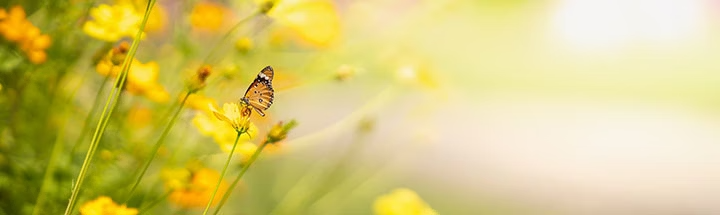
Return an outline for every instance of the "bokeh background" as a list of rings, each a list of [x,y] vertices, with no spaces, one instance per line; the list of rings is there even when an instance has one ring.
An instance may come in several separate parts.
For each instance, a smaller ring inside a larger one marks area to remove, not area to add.
[[[438,214],[719,214],[720,182],[720,79],[720,2],[712,0],[480,0],[432,1],[410,0],[388,1],[282,1],[292,12],[255,16],[222,40],[231,27],[261,5],[263,1],[160,1],[156,4],[158,29],[147,32],[135,57],[142,63],[155,62],[160,69],[158,81],[168,95],[164,100],[125,93],[100,146],[101,152],[79,204],[102,195],[119,198],[131,180],[127,177],[143,160],[165,124],[160,117],[178,101],[186,79],[203,63],[213,66],[213,73],[201,95],[220,103],[237,101],[260,69],[269,64],[275,68],[275,101],[266,118],[252,117],[262,137],[275,121],[295,119],[299,124],[281,145],[262,155],[234,193],[224,211],[229,214],[416,214],[412,213],[383,213],[377,207],[377,198],[398,188],[410,188]],[[97,90],[110,87],[97,72],[93,56],[107,44],[83,33],[84,9],[113,1],[12,1],[0,3],[5,9],[18,4],[26,9],[30,21],[53,39],[44,64],[29,63],[11,42],[2,41],[0,103],[2,107],[0,198],[5,214],[31,213],[41,195],[46,195],[48,211],[62,211],[87,148],[88,137],[74,150],[50,159],[52,143],[59,143],[68,151],[83,134],[81,126],[93,109]],[[142,187],[145,198],[162,198],[161,170],[199,163],[219,171],[228,154],[195,127],[194,118],[203,111],[189,109],[181,114]],[[197,209],[184,209],[168,201],[156,205],[150,213],[198,213]],[[39,192],[47,165],[58,161],[50,188]],[[200,3],[218,7],[203,15],[196,24],[192,17]],[[134,124],[137,108],[146,110],[141,127]],[[128,202],[130,207],[139,207],[147,200],[139,197]],[[213,19],[221,20],[218,25],[202,26]],[[134,4],[142,12],[144,0]],[[225,177],[231,181],[237,168]]]

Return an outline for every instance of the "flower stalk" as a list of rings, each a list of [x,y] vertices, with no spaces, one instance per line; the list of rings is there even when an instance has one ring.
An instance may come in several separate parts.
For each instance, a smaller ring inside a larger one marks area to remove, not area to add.
[[[123,60],[123,66],[120,75],[116,78],[114,86],[109,95],[102,112],[100,120],[98,123],[92,138],[90,145],[75,183],[72,187],[72,192],[70,197],[64,215],[71,215],[78,198],[79,192],[82,187],[83,183],[103,133],[114,110],[117,106],[119,98],[121,94],[134,56],[139,45],[140,39],[152,9],[155,3],[155,0],[149,0],[145,12],[140,28],[136,34],[127,57]]]
[[[240,172],[232,183],[228,189],[228,190],[223,196],[223,197],[216,208],[213,214],[218,214],[224,204],[230,196],[231,193],[234,189],[242,177],[259,156],[267,144],[267,142],[265,142],[259,146],[245,165],[243,165],[241,170]]]
[[[233,146],[229,154],[225,164],[219,178],[216,186],[204,210],[203,215],[207,214],[211,205],[214,200],[217,193],[222,183],[223,178],[226,172],[236,147],[239,139],[242,134],[246,132],[238,130],[237,131],[237,135],[234,142]]]
[[[287,137],[287,133],[298,124],[295,120],[291,120],[288,124],[284,124],[281,122],[275,125],[270,131],[266,139],[258,148],[253,154],[246,164],[243,165],[241,171],[232,183],[228,190],[224,195],[222,199],[213,214],[218,214],[224,204],[229,198],[232,191],[249,168],[255,161],[259,156],[265,147],[265,146],[279,142],[283,140]]]
[[[216,118],[227,123],[234,128],[237,133],[236,137],[231,150],[218,180],[218,182],[204,210],[203,215],[207,214],[211,205],[214,201],[215,197],[224,177],[237,145],[240,136],[248,132],[250,124],[250,116],[252,112],[248,104],[242,103],[224,103],[222,111],[218,111],[210,104],[210,108]]]

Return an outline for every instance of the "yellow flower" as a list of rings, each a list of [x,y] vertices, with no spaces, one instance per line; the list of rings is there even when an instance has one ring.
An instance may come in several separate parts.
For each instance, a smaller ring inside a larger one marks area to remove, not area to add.
[[[110,42],[114,42],[124,37],[134,37],[139,30],[143,17],[133,6],[132,4],[126,3],[121,3],[113,5],[102,4],[97,7],[90,10],[90,14],[93,18],[93,20],[87,21],[83,26],[83,31],[88,35],[97,39]]]
[[[213,116],[214,114],[206,112],[198,113],[192,120],[193,124],[203,135],[212,137],[222,150],[229,153],[237,135],[237,131],[232,126],[228,126],[228,123],[220,120]],[[255,146],[250,141],[256,137],[258,133],[258,128],[250,121],[246,134],[241,135],[238,140],[238,146],[235,151],[243,153],[251,146],[246,145],[246,143]],[[213,107],[206,103],[205,107]]]
[[[437,215],[438,213],[431,208],[412,190],[405,188],[399,188],[394,190],[389,194],[384,195],[377,198],[374,203],[374,210],[376,215]]]
[[[222,111],[218,111],[212,106],[209,107],[212,112],[218,119],[227,123],[233,127],[236,131],[240,132],[244,132],[248,129],[250,122],[250,115],[252,112],[249,106],[243,103],[224,103]]]
[[[166,188],[172,190],[176,190],[185,189],[189,186],[190,180],[192,176],[192,172],[187,168],[176,168],[172,169],[163,169],[161,172],[161,176],[165,184]]]
[[[167,20],[167,13],[165,8],[162,4],[156,3],[152,10],[151,11],[146,24],[145,27],[144,31],[150,33],[163,31]]]
[[[253,41],[248,37],[242,37],[236,41],[235,46],[238,50],[239,51],[243,53],[247,53],[249,51],[253,48]]]
[[[332,2],[319,0],[286,0],[278,3],[266,14],[273,18],[282,25],[290,28],[297,32],[302,39],[313,45],[320,47],[325,47],[331,44],[336,40],[340,33],[340,24],[338,12]]]
[[[271,129],[268,133],[266,143],[271,144],[279,142],[283,140],[287,137],[287,133],[293,128],[297,126],[297,122],[295,120],[291,120],[289,123],[283,124],[283,122],[279,122],[271,128]]]
[[[8,12],[4,13],[5,18],[0,22],[0,34],[2,34],[6,40],[13,42],[18,42],[23,39],[29,26],[33,26],[30,22],[26,20],[26,14],[24,10],[21,6],[13,6]]]
[[[127,56],[127,51],[128,53],[130,44],[126,42],[122,42],[115,47],[107,51],[107,53],[98,60],[96,66],[96,72],[104,76],[110,76],[114,77],[118,75],[122,69],[121,65]],[[135,59],[133,59],[133,64],[139,62]]]
[[[206,168],[202,168],[194,171],[192,169],[187,175],[188,171],[177,170],[169,172],[165,172],[164,176],[167,187],[172,190],[169,199],[172,202],[183,208],[197,208],[204,207],[210,199],[217,183],[220,178],[220,174],[214,170]],[[222,198],[228,187],[228,183],[223,179],[215,197],[212,201],[212,205],[217,204]]]
[[[37,27],[31,25],[26,33],[25,39],[20,43],[20,49],[24,51],[29,59],[32,63],[39,64],[45,62],[47,58],[47,54],[43,51],[49,47],[51,43],[51,38],[47,35],[42,35]]]
[[[118,205],[114,202],[113,202],[111,198],[105,196],[101,196],[96,199],[86,203],[82,207],[81,205],[80,211],[81,215],[134,215],[138,214],[138,210],[134,208],[128,208],[124,205]]]
[[[17,43],[19,47],[26,55],[30,62],[37,64],[44,63],[47,59],[47,55],[44,51],[51,45],[51,38],[47,35],[43,35],[40,30],[26,19],[26,15],[24,9],[19,6],[15,6],[10,9],[9,13],[4,10],[5,9],[0,10],[0,33],[6,40]]]
[[[169,93],[158,83],[159,69],[159,65],[155,62],[150,62],[143,64],[136,60],[132,65],[127,77],[126,89],[130,92],[139,95],[143,95],[156,102],[165,102],[169,100]]]
[[[206,113],[210,114],[212,113],[210,109],[208,108],[211,106],[216,106],[217,102],[213,99],[199,94],[190,94],[187,99],[186,104],[186,106],[192,109],[203,111]]]
[[[167,102],[170,98],[169,94],[162,85],[158,84],[159,69],[159,65],[155,62],[152,61],[144,64],[136,59],[132,59],[132,64],[128,73],[125,87],[128,92],[138,95],[142,95],[155,102]],[[110,50],[106,56],[97,63],[96,70],[99,74],[106,76],[117,76],[121,71],[122,65],[125,55],[122,50],[122,44],[120,47]]]
[[[121,65],[115,65],[109,60],[100,60],[96,65],[96,72],[104,76],[112,76],[112,77],[116,76],[120,73],[121,69]],[[134,60],[135,63],[138,60]]]
[[[220,5],[208,2],[200,2],[196,4],[191,13],[190,18],[191,25],[196,28],[201,29],[214,31],[219,30],[223,23],[225,18],[225,10],[227,10]]]
[[[186,86],[188,90],[190,93],[194,93],[204,88],[206,85],[207,78],[212,74],[212,67],[208,65],[204,65],[199,68],[191,78],[186,81]]]
[[[153,115],[151,110],[147,108],[143,107],[134,107],[132,108],[131,108],[128,114],[128,120],[130,125],[135,128],[140,128],[148,125],[152,120]]]

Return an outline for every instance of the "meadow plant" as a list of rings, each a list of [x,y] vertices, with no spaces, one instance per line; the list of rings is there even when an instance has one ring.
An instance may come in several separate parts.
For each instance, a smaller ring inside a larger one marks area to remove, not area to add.
[[[121,215],[207,213],[248,214],[337,214],[358,206],[367,213],[388,214],[437,214],[410,189],[402,189],[381,197],[373,204],[375,197],[388,191],[389,186],[374,186],[371,196],[351,194],[364,184],[356,179],[369,178],[378,172],[362,168],[344,171],[362,161],[365,140],[374,130],[365,119],[409,89],[403,82],[416,82],[434,89],[431,72],[401,69],[401,78],[394,80],[392,71],[400,64],[377,59],[353,60],[356,51],[344,36],[348,29],[341,12],[350,4],[322,0],[276,1],[203,1],[117,0],[113,1],[14,1],[0,4],[0,214],[116,214]],[[327,117],[324,126],[313,121],[323,117],[302,116],[302,108],[334,108],[314,104],[313,100],[328,94],[322,89],[317,96],[307,91],[318,87],[341,88],[351,86],[371,70],[387,71],[379,75],[386,85],[379,90],[368,88],[371,95],[345,116]],[[342,156],[307,156],[326,148],[346,147]],[[297,100],[304,92],[308,94],[308,101]],[[335,142],[328,147],[320,143]]]

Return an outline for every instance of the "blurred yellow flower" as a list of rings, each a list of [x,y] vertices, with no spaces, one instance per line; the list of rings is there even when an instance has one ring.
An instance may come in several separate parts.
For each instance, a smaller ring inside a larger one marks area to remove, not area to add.
[[[115,65],[109,60],[100,60],[96,65],[96,72],[104,76],[117,76],[121,70],[121,68],[119,65]],[[135,63],[138,60],[134,60]]]
[[[291,120],[291,121],[287,123],[279,122],[272,127],[268,133],[266,142],[269,144],[273,144],[284,140],[287,136],[288,132],[292,129],[297,126],[297,122],[295,120]]]
[[[212,73],[212,67],[208,65],[202,65],[195,73],[192,77],[187,80],[186,81],[186,85],[187,89],[190,93],[194,93],[202,89],[206,86],[206,82],[208,78]]]
[[[212,113],[210,109],[208,108],[211,106],[217,106],[217,102],[213,99],[196,93],[194,94],[190,94],[188,97],[186,102],[186,106],[192,109],[203,111],[208,114]],[[183,98],[178,98],[181,99]]]
[[[138,106],[131,108],[128,114],[128,121],[131,126],[135,128],[138,128],[143,127],[148,125],[152,120],[153,115],[151,110],[145,107],[136,107]]]
[[[167,187],[172,190],[168,200],[173,203],[183,208],[197,208],[204,207],[210,199],[217,183],[220,178],[220,174],[214,170],[206,168],[202,168],[188,173],[188,171],[177,170],[165,172],[164,177]],[[224,179],[221,183],[216,196],[212,201],[212,205],[217,204],[227,190],[228,188],[228,184]]]
[[[41,34],[40,29],[35,26],[26,19],[26,14],[24,10],[21,6],[13,6],[8,13],[5,9],[0,9],[0,33],[6,40],[17,43],[19,47],[25,54],[30,62],[37,64],[44,63],[47,59],[47,55],[44,51],[51,45],[51,38],[47,35]]]
[[[159,65],[155,62],[152,61],[145,64],[138,61],[133,63],[127,77],[126,89],[130,92],[139,95],[143,95],[156,102],[167,102],[170,97],[168,92],[158,83],[159,69]]]
[[[437,215],[438,213],[431,208],[412,190],[405,188],[399,188],[394,190],[389,194],[384,195],[377,198],[374,203],[374,210],[376,215]]]
[[[184,189],[189,186],[192,175],[191,171],[187,168],[173,168],[171,169],[163,169],[161,172],[161,177],[164,182],[166,187],[170,190],[175,190]]]
[[[236,41],[235,46],[239,52],[246,53],[249,51],[253,48],[253,40],[248,37],[242,37]]]
[[[114,155],[116,154],[111,151],[106,149],[102,149],[100,153],[100,158],[104,160],[109,161],[114,160],[116,156]]]
[[[0,34],[2,34],[6,40],[13,42],[18,42],[25,38],[24,37],[26,33],[28,27],[33,25],[26,20],[26,14],[24,10],[21,6],[14,6],[7,12],[5,12],[4,8],[1,14],[5,17],[0,21]]]
[[[101,196],[96,199],[88,202],[87,202],[81,206],[80,211],[80,215],[134,215],[138,214],[138,210],[134,208],[128,208],[124,205],[118,205],[114,202],[113,202],[111,198],[105,196]]]
[[[97,39],[110,42],[114,42],[124,37],[134,37],[139,30],[143,17],[134,7],[132,4],[126,3],[117,3],[119,4],[112,5],[102,4],[90,10],[90,14],[93,18],[93,20],[87,21],[83,26],[83,31],[88,35]]]
[[[331,44],[336,40],[340,33],[340,25],[339,16],[334,5],[331,1],[317,0],[286,0],[278,3],[266,14],[273,18],[282,25],[294,30],[303,40],[308,42],[312,45],[320,47],[325,47]]]
[[[170,98],[169,94],[162,85],[158,84],[159,66],[157,63],[152,61],[144,64],[137,59],[133,59],[131,67],[128,73],[125,87],[128,92],[138,95],[142,95],[155,102],[167,102]],[[119,48],[115,48],[109,51],[107,55],[96,64],[96,71],[100,74],[106,76],[116,76],[120,73],[125,55],[122,50],[123,44]],[[120,58],[116,56],[123,56]]]
[[[225,19],[225,13],[226,9],[220,5],[214,3],[206,2],[199,2],[194,6],[192,11],[190,15],[190,22],[193,27],[200,29],[213,31],[217,31],[222,25]]]
[[[162,4],[156,3],[151,11],[144,29],[145,32],[150,33],[158,32],[162,31],[165,27],[167,20],[167,13],[165,8]]]

